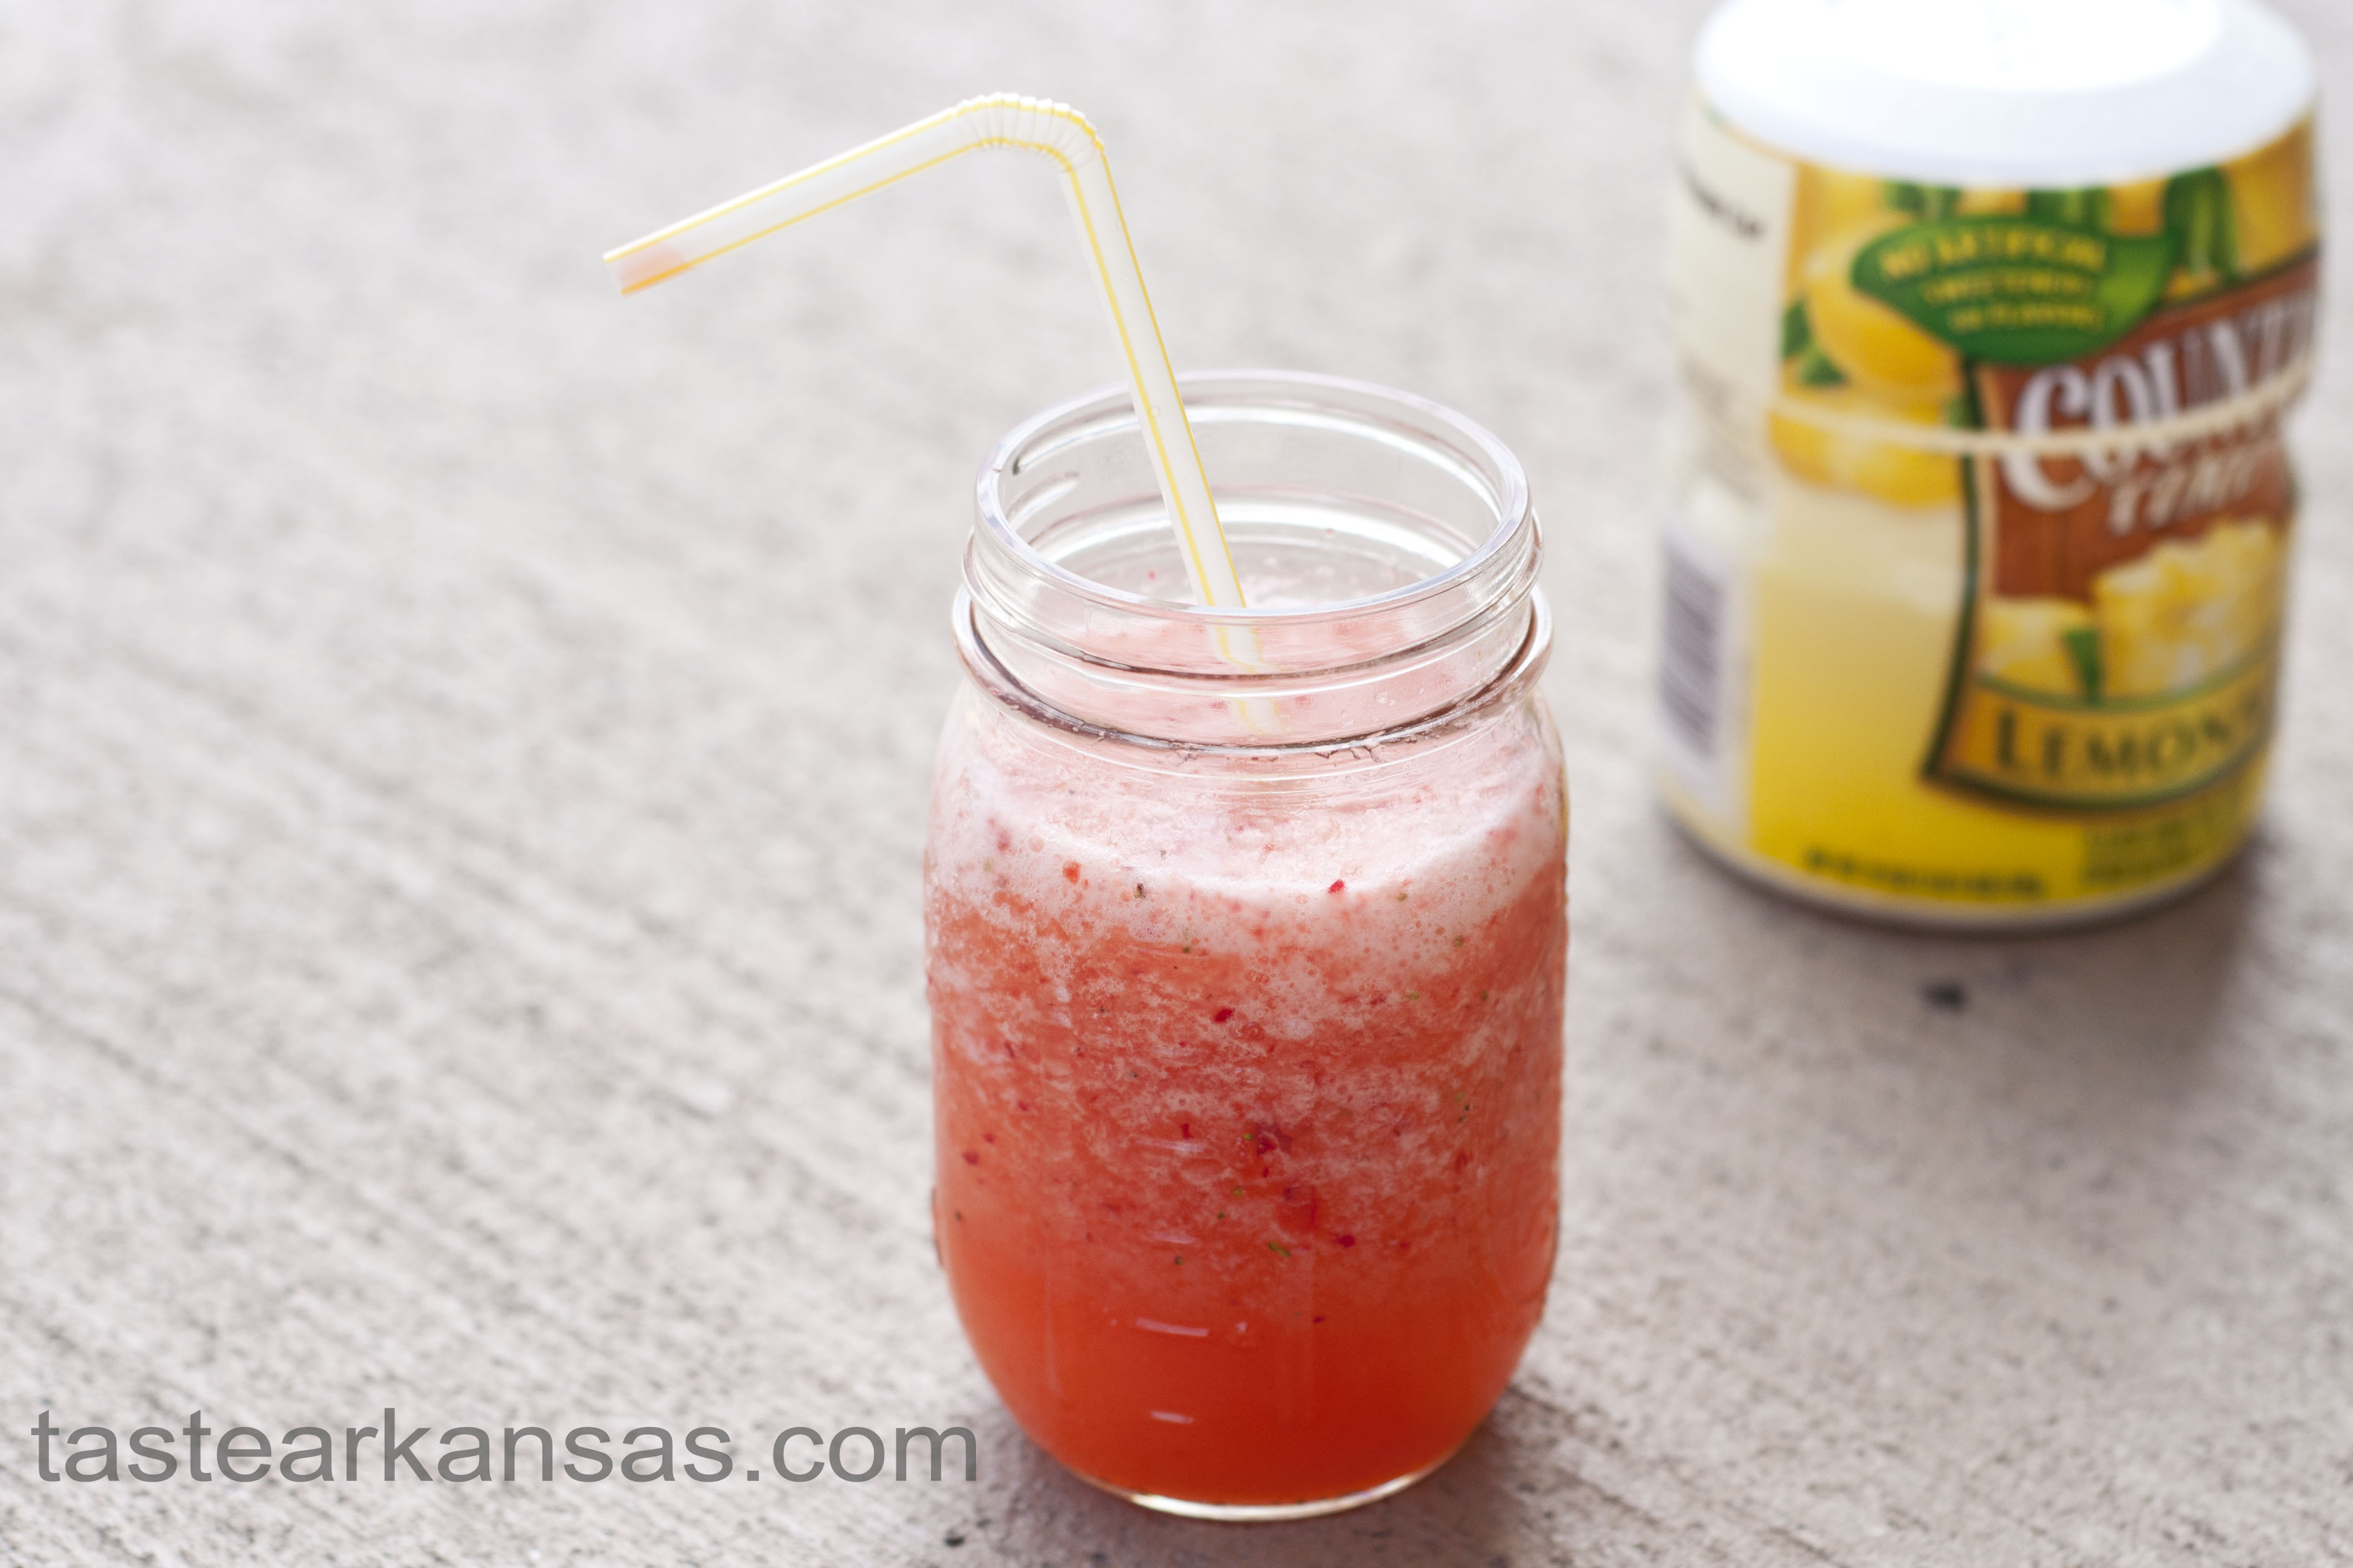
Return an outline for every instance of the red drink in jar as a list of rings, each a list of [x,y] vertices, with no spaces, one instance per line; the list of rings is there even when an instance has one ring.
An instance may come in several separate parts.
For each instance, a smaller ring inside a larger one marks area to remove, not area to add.
[[[1534,688],[1549,630],[1533,580],[1537,538],[1517,466],[1492,437],[1426,403],[1348,383],[1262,375],[1188,382],[1187,398],[1254,609],[1209,612],[1155,598],[1180,576],[1119,397],[1071,405],[1015,433],[987,470],[958,626],[971,675],[944,736],[925,872],[939,1170],[934,1223],[957,1307],[980,1361],[1023,1428],[1080,1475],[1153,1506],[1230,1519],[1298,1516],[1370,1500],[1428,1472],[1464,1440],[1501,1394],[1540,1315],[1556,1234],[1567,814],[1556,740]]]

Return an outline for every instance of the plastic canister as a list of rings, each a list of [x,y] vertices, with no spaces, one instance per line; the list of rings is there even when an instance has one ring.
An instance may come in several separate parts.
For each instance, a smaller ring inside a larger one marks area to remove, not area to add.
[[[2165,900],[2212,874],[2244,839],[2257,811],[2272,728],[2296,492],[2280,421],[2309,374],[2317,298],[2313,63],[2293,31],[2251,0],[1729,0],[1700,37],[1671,226],[1670,313],[1684,390],[1664,552],[1658,784],[1675,818],[1721,859],[1779,889],[1856,912],[1934,926],[2034,927],[2099,918]]]

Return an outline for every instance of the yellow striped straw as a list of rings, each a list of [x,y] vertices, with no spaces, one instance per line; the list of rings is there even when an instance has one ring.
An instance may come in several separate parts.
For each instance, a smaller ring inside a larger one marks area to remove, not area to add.
[[[1176,527],[1194,591],[1204,606],[1243,607],[1245,601],[1122,212],[1102,141],[1083,115],[1060,103],[1003,94],[974,99],[611,251],[604,259],[625,295],[650,287],[712,258],[976,149],[1013,146],[1044,154],[1061,167],[1064,190],[1110,314],[1162,492]],[[1241,647],[1229,654],[1252,663]]]

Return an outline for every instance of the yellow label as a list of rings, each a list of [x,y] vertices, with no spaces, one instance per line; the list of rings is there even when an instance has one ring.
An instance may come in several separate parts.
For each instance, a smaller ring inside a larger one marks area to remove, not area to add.
[[[2317,244],[2308,124],[2243,159],[2131,185],[2064,192],[1931,188],[1783,160],[1785,203],[1749,226],[1780,239],[1777,364],[1727,364],[1722,347],[1678,336],[1703,434],[1670,543],[1668,668],[1671,798],[1697,832],[1736,858],[1863,901],[2021,915],[2116,902],[2195,877],[2234,849],[2252,821],[2271,732],[2295,493],[2274,395],[2307,364],[2317,306]],[[1686,141],[1776,158],[1704,112]],[[1705,195],[1723,209],[1760,211],[1773,188],[1756,179]],[[1744,168],[1717,151],[1687,159],[1687,184]],[[1699,248],[1678,247],[1678,289],[1704,293]],[[1744,407],[1712,389],[1763,381],[1770,395]],[[1692,607],[1722,605],[1719,647]],[[1710,671],[1724,689],[1692,695]]]

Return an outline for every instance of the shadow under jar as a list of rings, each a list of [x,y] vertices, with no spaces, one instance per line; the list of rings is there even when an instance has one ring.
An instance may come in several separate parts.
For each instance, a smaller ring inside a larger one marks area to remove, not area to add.
[[[1011,433],[984,467],[955,626],[967,674],[941,740],[925,864],[928,993],[934,1023],[937,1244],[966,1334],[1013,1416],[1040,1446],[1089,1481],[1159,1510],[1228,1520],[1296,1518],[1371,1501],[1428,1473],[1461,1446],[1501,1394],[1541,1314],[1556,1239],[1567,803],[1557,739],[1535,685],[1550,645],[1535,521],[1517,461],[1484,430],[1419,398],[1333,378],[1250,372],[1187,378],[1186,402],[1252,607],[1197,608],[1125,391],[1108,391],[1050,410]]]

